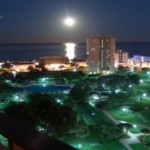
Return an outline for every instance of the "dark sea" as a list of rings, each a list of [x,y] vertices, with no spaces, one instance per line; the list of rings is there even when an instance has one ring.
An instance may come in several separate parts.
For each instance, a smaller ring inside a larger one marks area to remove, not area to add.
[[[8,61],[6,60],[13,61],[22,61],[39,60],[40,57],[45,56],[65,56],[65,45],[62,43],[51,43],[47,44],[43,43],[45,44],[0,44],[0,61]],[[116,43],[116,49],[122,49],[129,52],[129,56],[132,57],[133,55],[137,55],[150,56],[150,43]],[[76,58],[86,59],[86,43],[76,43],[76,51],[75,49]]]

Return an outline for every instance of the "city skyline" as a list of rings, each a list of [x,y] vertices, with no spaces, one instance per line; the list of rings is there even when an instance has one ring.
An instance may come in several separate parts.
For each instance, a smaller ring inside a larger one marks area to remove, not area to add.
[[[2,0],[0,7],[0,43],[33,43],[35,42],[40,43],[63,42],[71,41],[76,42],[85,42],[87,38],[92,35],[106,34],[111,35],[115,37],[117,42],[150,42],[150,30],[148,30],[150,25],[150,21],[148,18],[150,1],[146,0],[141,1],[137,0],[131,1],[127,0],[122,2],[123,1],[116,0],[115,2],[111,0],[104,0],[86,1],[80,0],[75,2],[66,0],[60,1],[45,0],[44,3],[42,0],[20,1],[15,0],[11,1],[7,0]],[[73,17],[76,23],[74,27],[68,27],[63,24],[63,22],[66,17]]]

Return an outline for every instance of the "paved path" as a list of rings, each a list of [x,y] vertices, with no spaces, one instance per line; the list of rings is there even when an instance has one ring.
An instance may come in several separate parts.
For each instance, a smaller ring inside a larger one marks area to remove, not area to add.
[[[136,134],[134,134],[129,131],[127,132],[129,133],[127,133],[130,138],[122,139],[120,139],[120,142],[125,146],[127,150],[133,150],[130,146],[130,144],[134,144],[141,143],[141,142],[138,138]],[[113,123],[117,125],[119,122],[120,121],[118,121],[113,117],[106,111],[105,110],[101,110]],[[127,130],[123,129],[124,133],[126,133],[126,131]],[[142,132],[141,134],[143,135]]]

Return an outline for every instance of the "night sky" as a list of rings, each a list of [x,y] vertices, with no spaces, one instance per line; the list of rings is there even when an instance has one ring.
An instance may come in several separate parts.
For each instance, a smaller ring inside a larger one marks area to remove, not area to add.
[[[150,42],[150,0],[1,0],[0,7],[0,43],[30,43],[35,42],[40,43],[63,42],[69,41],[81,42],[85,42],[87,37],[91,35],[108,34],[114,36],[118,42]],[[73,17],[76,21],[75,27],[68,27],[63,24],[64,19],[68,16]]]

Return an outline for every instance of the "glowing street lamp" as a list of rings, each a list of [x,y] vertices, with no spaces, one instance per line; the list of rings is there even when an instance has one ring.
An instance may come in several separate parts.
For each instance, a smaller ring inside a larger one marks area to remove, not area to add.
[[[133,128],[137,128],[137,125],[135,124],[134,123]]]
[[[141,78],[140,83],[143,83],[143,80]]]
[[[143,97],[146,97],[148,95],[145,93],[143,93]]]
[[[17,71],[13,70],[12,73],[14,77],[15,78],[17,74]]]
[[[127,87],[131,88],[132,86],[132,84],[131,84]]]
[[[120,89],[116,89],[115,91],[116,95],[118,93],[122,91]]]
[[[78,144],[78,147],[81,148],[82,146],[82,144]]]
[[[130,108],[127,106],[122,106],[121,109],[122,112],[126,113],[130,112]]]

